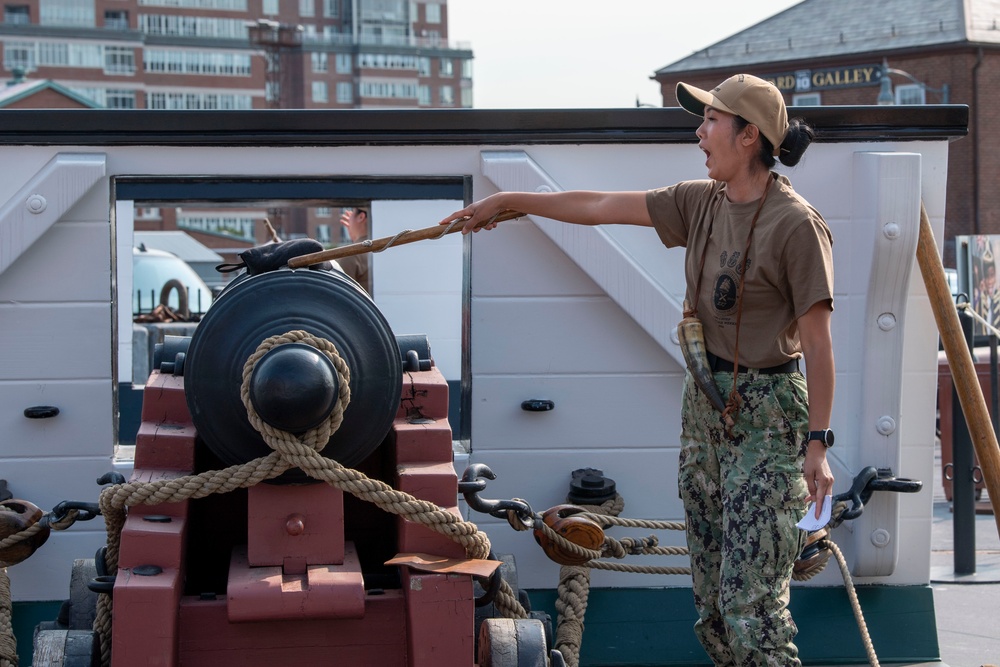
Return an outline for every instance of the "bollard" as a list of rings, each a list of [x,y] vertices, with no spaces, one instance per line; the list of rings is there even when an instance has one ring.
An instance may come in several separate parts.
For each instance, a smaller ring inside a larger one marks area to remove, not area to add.
[[[974,574],[976,570],[975,539],[975,485],[973,479],[974,458],[972,441],[968,426],[960,405],[956,387],[953,385],[952,409],[953,413],[953,432],[952,491],[954,562],[954,571],[956,575]],[[970,351],[973,351],[973,317],[963,309],[959,311],[960,322]]]

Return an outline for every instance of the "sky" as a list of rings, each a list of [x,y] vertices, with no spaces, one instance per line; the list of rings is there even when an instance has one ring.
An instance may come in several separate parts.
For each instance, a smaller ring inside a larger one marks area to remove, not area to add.
[[[710,0],[704,4],[697,0],[448,0],[449,41],[469,43],[474,53],[473,70],[474,109],[547,108],[608,108],[635,107],[637,97],[641,103],[663,106],[658,84],[648,79],[658,69],[798,4],[802,0]]]

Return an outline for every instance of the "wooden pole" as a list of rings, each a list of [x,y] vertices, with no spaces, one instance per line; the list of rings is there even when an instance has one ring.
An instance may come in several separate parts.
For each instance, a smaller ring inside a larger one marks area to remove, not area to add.
[[[356,243],[293,258],[287,263],[290,268],[301,268],[326,261],[372,252],[379,252],[393,246],[424,240],[439,238],[447,234],[462,230],[462,224],[453,224],[448,226],[436,225],[416,230],[407,230],[394,236]],[[477,224],[475,228],[478,229],[492,223],[523,217],[523,213],[508,210],[502,212],[493,218]]]
[[[935,317],[960,403],[969,429],[991,503],[999,535],[1000,531],[1000,449],[974,365],[945,276],[942,263],[925,208],[921,202],[920,217],[920,231],[917,252],[917,258]],[[954,474],[967,474],[964,470]]]

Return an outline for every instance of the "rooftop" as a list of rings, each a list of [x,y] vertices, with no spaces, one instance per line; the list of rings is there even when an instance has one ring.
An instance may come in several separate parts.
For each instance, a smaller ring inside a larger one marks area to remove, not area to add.
[[[806,0],[768,19],[657,70],[656,75],[787,61],[801,61],[865,53],[967,43],[1000,45],[1000,0],[885,0],[875,3],[870,0]]]

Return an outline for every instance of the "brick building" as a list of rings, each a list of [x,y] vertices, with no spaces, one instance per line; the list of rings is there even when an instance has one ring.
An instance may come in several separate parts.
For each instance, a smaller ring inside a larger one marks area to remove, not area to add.
[[[22,69],[29,77],[51,79],[110,108],[187,109],[252,109],[276,106],[313,109],[346,108],[472,107],[471,49],[448,44],[447,0],[137,0],[4,0],[0,37],[3,71]]]
[[[933,104],[965,104],[970,106],[969,135],[949,148],[947,211],[944,252],[946,265],[954,266],[956,235],[1000,234],[1000,133],[994,128],[1000,117],[1000,0],[886,0],[876,3],[865,0],[805,0],[783,12],[658,70],[653,77],[660,84],[665,106],[676,106],[675,87],[678,80],[708,88],[734,73],[747,72],[772,81],[782,90],[788,105]]]
[[[74,98],[95,106],[123,109],[235,111],[266,108],[347,109],[472,108],[472,53],[468,45],[448,43],[448,0],[3,0],[0,59],[3,73],[23,72],[29,79],[49,81],[49,91],[19,105],[53,109]],[[367,203],[330,201],[306,208],[289,208],[280,202],[252,210],[202,206],[162,207],[155,203],[136,202],[135,227],[138,231],[183,230],[231,260],[240,250],[272,239],[263,219],[267,218],[283,240],[307,236],[332,246],[344,241],[339,220],[341,207]]]

